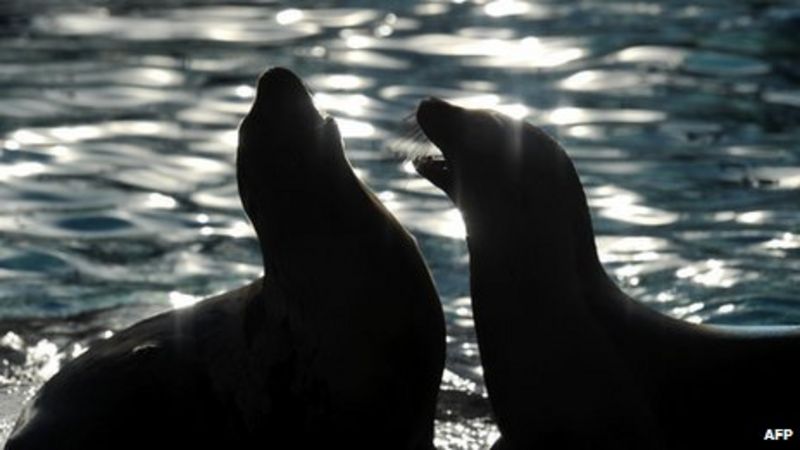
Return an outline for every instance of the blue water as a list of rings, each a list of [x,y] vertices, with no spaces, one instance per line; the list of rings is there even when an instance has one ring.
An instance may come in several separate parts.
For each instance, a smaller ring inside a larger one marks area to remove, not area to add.
[[[490,108],[537,123],[559,137],[576,162],[590,200],[602,261],[625,290],[662,312],[688,321],[735,325],[800,324],[800,52],[800,4],[791,1],[531,2],[506,1],[390,2],[158,1],[7,1],[0,3],[0,347],[1,427],[7,428],[20,402],[63,363],[93,342],[147,315],[187,304],[258,277],[261,269],[255,238],[240,208],[234,177],[236,126],[252,99],[254,79],[266,67],[283,64],[299,73],[314,90],[317,104],[338,120],[348,146],[348,156],[362,178],[418,238],[436,278],[448,319],[448,362],[437,429],[439,448],[482,448],[494,433],[482,384],[468,296],[467,258],[460,218],[443,196],[415,174],[402,154],[407,145],[403,123],[420,99],[433,94],[468,106]]]

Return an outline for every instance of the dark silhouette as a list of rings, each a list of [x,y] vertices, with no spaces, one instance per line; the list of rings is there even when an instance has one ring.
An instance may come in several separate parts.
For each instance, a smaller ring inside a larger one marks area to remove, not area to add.
[[[420,157],[414,162],[419,172],[445,191],[463,214],[467,230],[474,320],[490,399],[502,436],[495,449],[658,449],[759,448],[768,429],[797,427],[800,423],[800,368],[794,359],[800,352],[800,332],[782,330],[741,332],[687,323],[661,314],[626,296],[607,276],[597,256],[589,211],[581,184],[572,163],[560,145],[536,127],[489,111],[461,109],[435,98],[421,102],[416,117],[425,134],[441,151],[444,157]]]
[[[204,301],[191,308],[165,313],[137,324],[100,343],[69,364],[44,385],[21,416],[6,447],[10,450],[37,449],[285,449],[354,448],[431,449],[436,398],[444,362],[444,318],[433,283],[414,240],[355,176],[344,155],[343,145],[334,119],[321,117],[301,81],[288,70],[275,68],[260,77],[254,105],[241,124],[237,168],[240,194],[246,211],[256,228],[264,258],[265,276],[250,285]]]

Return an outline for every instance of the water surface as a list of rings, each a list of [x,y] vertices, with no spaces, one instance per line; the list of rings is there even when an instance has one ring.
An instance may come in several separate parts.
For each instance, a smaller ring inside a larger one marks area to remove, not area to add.
[[[470,306],[463,224],[446,197],[418,176],[400,153],[406,145],[403,122],[420,99],[432,95],[530,120],[557,136],[575,160],[588,194],[603,263],[625,290],[659,311],[688,321],[732,325],[800,324],[800,47],[795,36],[800,23],[800,5],[791,1],[532,2],[510,1],[399,2],[358,1],[320,2],[147,0],[103,1],[5,1],[0,8],[0,345],[3,430],[7,431],[19,403],[65,362],[122,327],[155,312],[189,305],[205,296],[244,284],[261,272],[255,237],[239,205],[234,176],[235,127],[252,100],[254,79],[268,66],[284,65],[306,78],[320,107],[337,118],[348,146],[348,156],[360,175],[419,240],[440,289],[448,324],[448,358],[437,428],[437,447],[444,449],[484,448],[494,435],[482,380]]]

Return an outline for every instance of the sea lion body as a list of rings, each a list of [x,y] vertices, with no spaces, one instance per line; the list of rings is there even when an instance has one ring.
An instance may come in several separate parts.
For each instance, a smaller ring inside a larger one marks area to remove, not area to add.
[[[741,332],[683,322],[663,315],[628,297],[608,278],[597,256],[590,215],[577,173],[565,151],[539,128],[487,111],[469,111],[432,98],[421,103],[416,116],[424,132],[443,153],[444,161],[424,157],[415,161],[418,171],[444,190],[461,211],[466,225],[474,318],[489,396],[502,436],[496,449],[667,449],[754,448],[763,443],[766,429],[800,427],[800,392],[796,388],[800,373],[794,357],[800,353],[800,332],[796,329],[778,332]]]
[[[268,378],[260,379],[253,376],[263,371],[268,359],[256,357],[268,343],[260,336],[246,336],[246,308],[257,303],[262,290],[263,279],[248,286],[202,302],[193,307],[159,315],[141,322],[92,347],[90,351],[70,363],[44,385],[23,412],[6,449],[184,448],[256,448],[252,427],[261,421],[260,411],[247,402],[266,397]]]
[[[146,320],[100,343],[68,365],[46,383],[21,416],[6,449],[219,449],[223,448],[300,449],[332,447],[355,448],[431,449],[435,403],[444,362],[444,321],[436,290],[415,241],[356,177],[346,159],[336,123],[319,115],[301,81],[288,70],[275,68],[260,77],[253,107],[241,124],[237,164],[239,188],[245,210],[256,228],[265,264],[265,278],[242,289]]]

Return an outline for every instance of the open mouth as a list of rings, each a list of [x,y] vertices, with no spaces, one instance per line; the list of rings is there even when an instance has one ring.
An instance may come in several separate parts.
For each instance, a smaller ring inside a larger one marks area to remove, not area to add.
[[[420,102],[416,114],[417,122],[424,134],[443,154],[427,155],[414,158],[413,163],[418,173],[446,192],[453,199],[455,182],[454,167],[450,149],[453,131],[460,125],[460,119],[464,110],[438,98],[432,97]]]
[[[443,155],[425,155],[413,159],[413,164],[417,172],[452,197],[454,182],[454,176],[452,168],[449,163]]]

